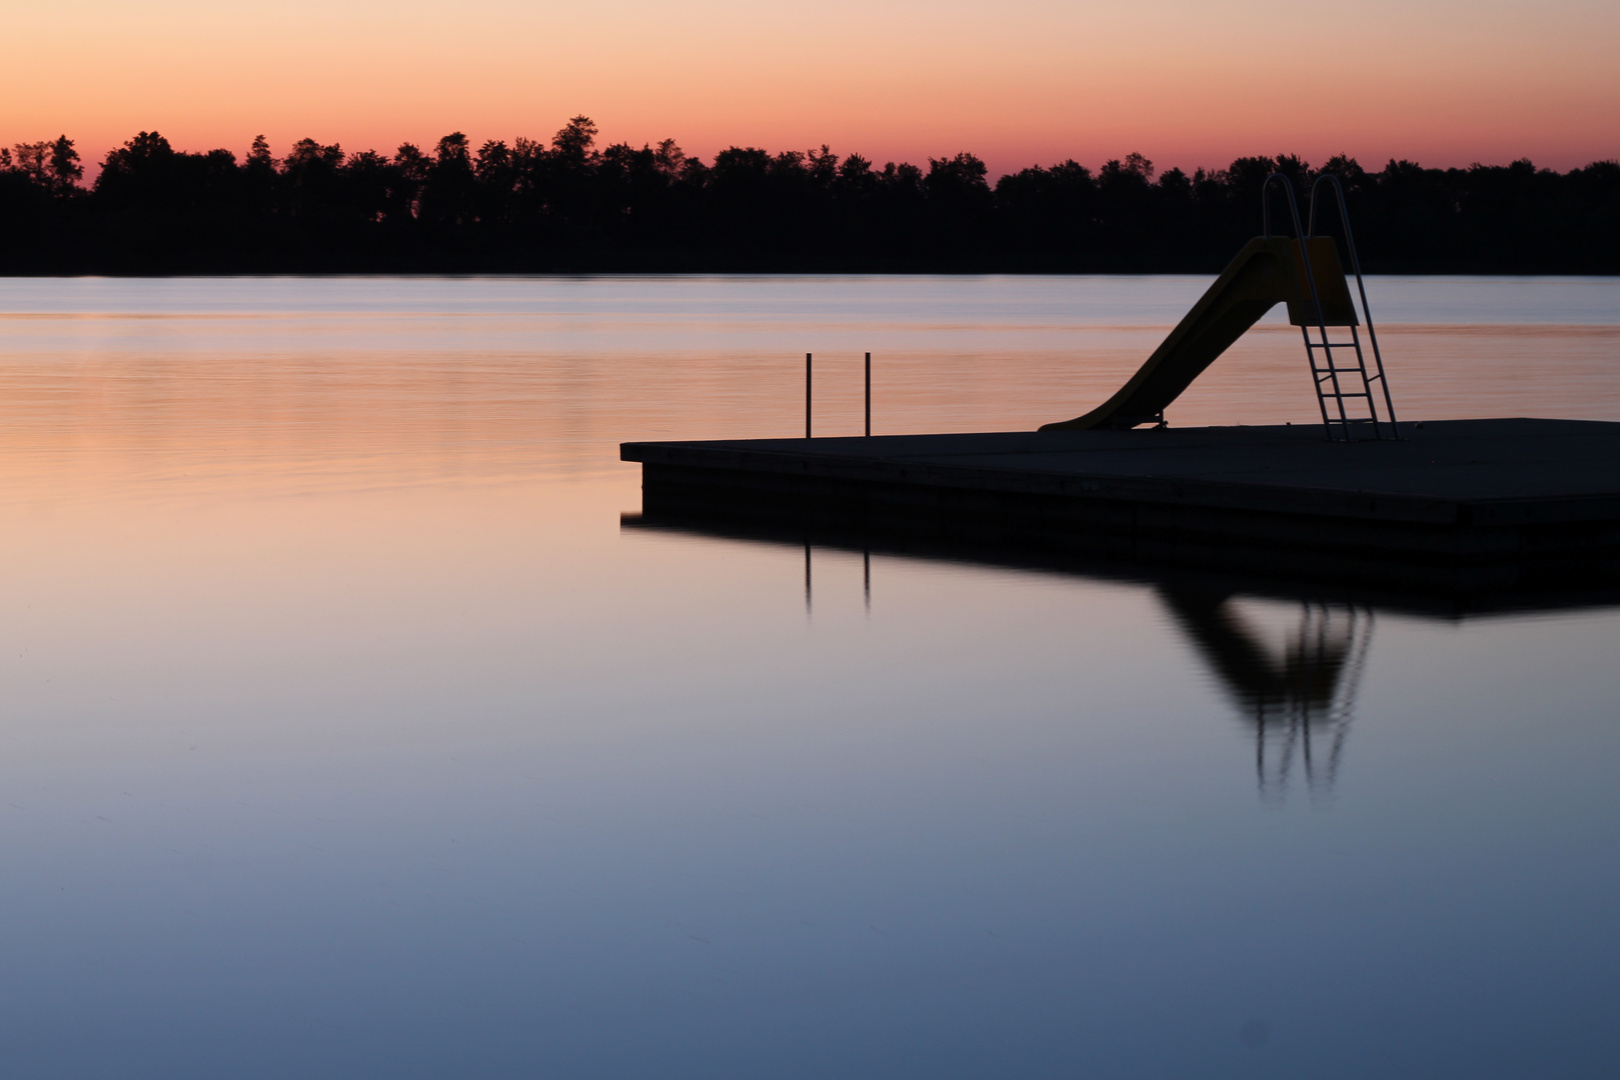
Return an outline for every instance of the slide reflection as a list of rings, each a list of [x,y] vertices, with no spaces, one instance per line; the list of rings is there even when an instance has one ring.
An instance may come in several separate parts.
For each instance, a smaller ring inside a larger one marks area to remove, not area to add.
[[[1328,793],[1335,783],[1375,622],[1370,608],[1352,604],[1300,601],[1296,625],[1288,630],[1280,649],[1238,608],[1232,595],[1161,586],[1158,595],[1229,695],[1239,714],[1254,728],[1256,782],[1263,797],[1280,798],[1286,794],[1297,762],[1312,795]]]

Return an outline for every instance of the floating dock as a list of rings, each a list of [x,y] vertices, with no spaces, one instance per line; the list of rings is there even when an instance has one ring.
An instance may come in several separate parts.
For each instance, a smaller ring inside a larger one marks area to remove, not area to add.
[[[1482,419],[1400,424],[1401,440],[1327,441],[1320,425],[1050,431],[831,438],[625,443],[620,457],[643,465],[644,511],[650,515],[909,538],[1245,571],[1306,573],[1344,582],[1372,578],[1389,583],[1583,588],[1609,582],[1620,572],[1620,423],[1539,419]]]
[[[1073,419],[1046,424],[1038,431],[622,444],[621,458],[643,464],[644,516],[676,527],[792,531],[846,545],[857,542],[977,550],[993,561],[1097,560],[1320,581],[1332,589],[1435,593],[1464,608],[1483,595],[1512,607],[1513,597],[1598,595],[1620,583],[1620,423],[1526,418],[1397,423],[1339,179],[1316,177],[1304,227],[1289,179],[1274,172],[1262,186],[1262,234],[1245,245],[1137,372],[1108,401]],[[1164,426],[1165,409],[1263,315],[1281,303],[1301,333],[1322,425],[1174,428]],[[1356,286],[1353,294],[1334,240],[1316,232],[1318,196],[1326,192],[1337,213]],[[1274,189],[1284,195],[1294,237],[1273,234],[1268,200]],[[811,355],[806,355],[806,435],[811,432]],[[870,431],[870,367],[865,416]]]

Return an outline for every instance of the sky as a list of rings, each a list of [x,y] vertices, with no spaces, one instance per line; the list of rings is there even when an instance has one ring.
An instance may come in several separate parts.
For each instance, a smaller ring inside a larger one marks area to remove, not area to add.
[[[735,0],[456,0],[143,0],[2,0],[9,48],[0,70],[0,145],[69,135],[91,164],[139,130],[158,130],[180,149],[245,148],[261,132],[280,155],[298,138],[388,152],[405,140],[428,145],[452,130],[483,139],[548,138],[573,114],[593,117],[605,142],[655,143],[665,137],[706,158],[731,144],[783,149],[828,145],[837,153],[918,162],[968,149],[986,160],[994,174],[1071,158],[1092,166],[1136,150],[1163,168],[1221,167],[1239,155],[1297,153],[1316,163],[1343,151],[1374,167],[1395,156],[1441,167],[1519,159],[1562,170],[1620,154],[1620,5],[1612,0],[1368,0],[1360,3],[1284,0],[1085,2],[1081,0],[787,0],[773,4]]]

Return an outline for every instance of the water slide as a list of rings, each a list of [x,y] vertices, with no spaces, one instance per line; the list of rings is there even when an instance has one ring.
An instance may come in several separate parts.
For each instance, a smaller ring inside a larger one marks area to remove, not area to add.
[[[1291,324],[1298,326],[1356,326],[1358,320],[1333,238],[1319,235],[1302,242],[1311,259],[1308,277],[1300,241],[1291,238],[1265,237],[1251,239],[1124,387],[1102,405],[1075,419],[1043,425],[1040,430],[1118,429],[1162,422],[1163,411],[1216,359],[1276,304],[1286,303]],[[1311,276],[1322,307],[1320,320],[1312,299]]]

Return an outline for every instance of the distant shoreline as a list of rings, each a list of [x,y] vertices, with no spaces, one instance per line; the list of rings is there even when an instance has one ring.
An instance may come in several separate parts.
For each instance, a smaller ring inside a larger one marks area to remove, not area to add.
[[[387,279],[486,279],[744,277],[860,278],[865,277],[1084,277],[1111,278],[1212,277],[1219,271],[1070,271],[1004,270],[748,270],[737,269],[665,270],[619,270],[451,271],[412,270],[344,271],[296,271],[120,272],[74,271],[36,273],[0,271],[0,280],[39,279],[79,280],[84,279],[135,280],[184,279]],[[1620,278],[1620,273],[1520,273],[1506,272],[1370,272],[1368,277],[1426,279],[1447,278],[1608,280]]]
[[[675,143],[597,148],[595,124],[577,116],[548,143],[490,141],[475,149],[461,133],[444,136],[430,152],[405,143],[392,156],[303,140],[278,159],[261,136],[241,162],[232,151],[179,152],[157,132],[142,132],[109,154],[89,188],[72,139],[62,138],[0,150],[0,276],[169,276],[355,274],[1112,274],[1217,273],[1241,244],[1261,231],[1260,186],[1273,171],[1290,178],[1306,216],[1312,180],[1325,171],[1343,179],[1363,269],[1378,274],[1606,276],[1620,274],[1620,163],[1605,160],[1561,174],[1528,162],[1441,170],[1393,159],[1375,173],[1342,156],[1315,167],[1295,156],[1239,158],[1222,170],[1161,170],[1137,153],[1093,171],[1070,160],[989,179],[984,163],[972,153],[879,167],[858,155],[732,147],[709,162],[686,156]],[[1338,236],[1337,208],[1326,208],[1317,228]],[[1279,198],[1273,213],[1290,221]]]

